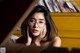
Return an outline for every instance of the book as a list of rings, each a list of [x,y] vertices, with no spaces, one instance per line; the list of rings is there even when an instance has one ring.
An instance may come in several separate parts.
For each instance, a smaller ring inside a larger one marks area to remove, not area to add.
[[[74,10],[68,6],[69,5],[65,2],[63,5],[64,9],[64,12],[74,12]]]
[[[75,8],[71,2],[69,1],[66,2],[66,3],[69,8],[73,10],[73,12],[77,12]]]
[[[65,2],[62,0],[56,0],[57,5],[58,3],[59,9],[62,11],[60,12],[65,12],[65,11],[63,6]]]
[[[48,8],[49,12],[54,12],[52,5],[52,1],[50,0],[43,0],[44,3],[47,8]]]
[[[69,1],[57,0],[57,2],[62,12],[77,12],[71,1]]]
[[[61,12],[61,11],[56,1],[57,0],[52,0],[52,5],[53,7],[55,12]]]
[[[77,12],[80,12],[80,7],[74,2],[72,2],[72,3],[75,8]]]

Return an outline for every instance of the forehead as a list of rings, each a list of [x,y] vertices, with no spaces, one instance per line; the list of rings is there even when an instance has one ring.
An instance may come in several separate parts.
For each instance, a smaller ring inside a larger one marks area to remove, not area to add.
[[[37,19],[45,19],[44,15],[45,14],[41,12],[37,12],[33,14],[32,18]]]

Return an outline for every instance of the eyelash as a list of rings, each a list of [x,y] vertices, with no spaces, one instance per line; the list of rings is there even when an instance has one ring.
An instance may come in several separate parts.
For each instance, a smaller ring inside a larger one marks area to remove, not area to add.
[[[44,23],[41,21],[39,21],[39,23]]]
[[[36,20],[32,20],[31,18],[30,22],[34,22]]]
[[[32,19],[29,21],[34,23],[36,21]],[[41,21],[39,21],[40,24],[41,22],[41,24],[45,22]]]

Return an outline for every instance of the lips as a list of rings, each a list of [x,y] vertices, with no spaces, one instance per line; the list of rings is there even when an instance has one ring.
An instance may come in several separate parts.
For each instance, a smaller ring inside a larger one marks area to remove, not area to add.
[[[33,33],[34,31],[35,33],[39,31],[37,29],[33,29]]]

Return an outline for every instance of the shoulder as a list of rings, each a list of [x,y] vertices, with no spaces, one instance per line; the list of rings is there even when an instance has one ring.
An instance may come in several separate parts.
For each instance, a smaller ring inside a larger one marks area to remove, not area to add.
[[[53,46],[58,47],[62,46],[61,45],[61,38],[58,36],[57,35],[54,39]]]
[[[53,39],[56,41],[61,41],[61,38],[58,36],[57,36]]]

